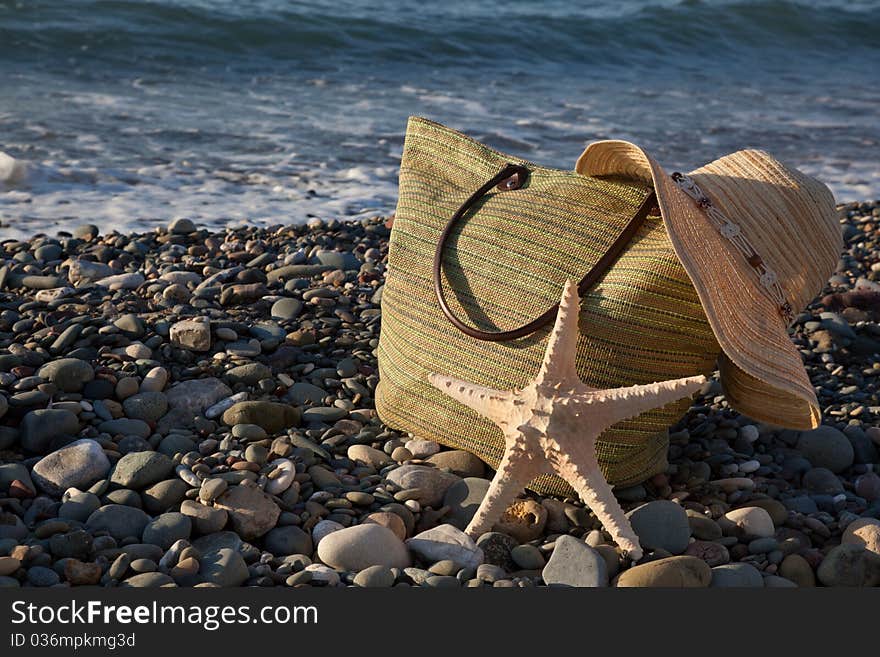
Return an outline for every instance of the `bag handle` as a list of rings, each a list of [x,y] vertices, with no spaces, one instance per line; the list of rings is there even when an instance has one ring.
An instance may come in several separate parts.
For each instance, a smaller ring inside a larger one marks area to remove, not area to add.
[[[484,331],[466,324],[457,317],[448,306],[442,284],[441,272],[444,248],[453,228],[463,217],[471,207],[494,187],[498,187],[502,192],[518,189],[524,185],[529,175],[529,169],[522,165],[508,163],[494,176],[474,192],[451,217],[444,228],[437,243],[433,265],[433,275],[434,289],[441,311],[453,325],[468,336],[485,341],[507,341],[523,337],[534,332],[555,320],[559,305],[555,304],[535,319],[517,328],[504,331]],[[587,272],[578,284],[578,293],[582,296],[590,289],[618,258],[626,246],[633,238],[651,211],[657,207],[656,196],[653,190],[647,197],[605,253],[591,269]]]

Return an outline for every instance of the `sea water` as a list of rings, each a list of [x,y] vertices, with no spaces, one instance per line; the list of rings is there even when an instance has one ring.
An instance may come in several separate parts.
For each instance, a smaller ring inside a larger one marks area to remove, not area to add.
[[[395,207],[397,174],[407,115],[420,114],[454,127],[505,152],[547,165],[571,169],[586,143],[618,137],[641,144],[669,169],[689,169],[743,147],[761,147],[829,184],[839,201],[880,197],[880,1],[686,0],[425,1],[417,0],[284,2],[269,0],[0,0],[0,239],[97,223],[103,230],[147,230],[180,216],[207,226],[303,222],[309,219],[387,214]]]

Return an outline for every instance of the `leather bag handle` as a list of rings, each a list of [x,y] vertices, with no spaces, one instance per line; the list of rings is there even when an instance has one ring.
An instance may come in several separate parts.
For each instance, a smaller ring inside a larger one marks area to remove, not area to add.
[[[522,165],[508,163],[495,175],[468,197],[446,224],[438,241],[433,262],[433,275],[434,289],[441,311],[453,325],[468,336],[485,341],[507,341],[527,336],[555,320],[559,304],[554,304],[538,317],[520,327],[504,331],[484,331],[466,324],[457,317],[448,306],[443,288],[441,271],[445,245],[455,225],[461,220],[471,207],[493,188],[498,187],[502,192],[518,189],[524,185],[529,176],[529,169]],[[578,284],[579,295],[583,296],[614,263],[627,245],[631,241],[650,213],[657,205],[655,193],[652,191],[647,197],[605,253],[585,275]]]

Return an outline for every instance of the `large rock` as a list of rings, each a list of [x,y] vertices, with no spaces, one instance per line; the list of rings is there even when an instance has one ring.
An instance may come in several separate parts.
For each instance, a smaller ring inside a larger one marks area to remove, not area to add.
[[[256,424],[271,434],[277,433],[287,428],[299,425],[301,417],[300,408],[276,402],[262,401],[244,401],[236,404],[225,411],[222,418],[224,423],[230,426],[238,424]]]
[[[158,452],[143,451],[128,453],[118,461],[111,476],[111,482],[121,487],[137,490],[144,488],[168,478],[174,469],[174,463],[169,457]]]
[[[158,427],[159,433],[165,433],[170,429],[177,427],[189,428],[193,426],[195,418],[202,416],[205,410],[219,401],[232,395],[232,390],[218,378],[205,378],[183,381],[176,384],[165,392],[168,408],[166,415],[159,421]]]
[[[393,470],[387,474],[386,479],[404,489],[420,489],[414,499],[424,506],[439,507],[448,488],[461,479],[457,476],[428,466],[414,465],[407,464]]]
[[[411,561],[405,545],[393,531],[377,524],[364,524],[337,530],[323,537],[318,546],[318,555],[322,562],[339,570],[359,571],[371,566],[378,565],[403,569],[410,566]]]
[[[429,564],[448,559],[463,567],[476,569],[484,560],[483,552],[468,535],[450,524],[443,524],[418,534],[407,541],[407,546],[423,560]]]
[[[708,587],[712,578],[711,568],[703,561],[695,557],[687,556],[673,556],[635,566],[623,572],[617,579],[616,586],[621,587],[651,587],[674,588]]]
[[[681,506],[669,500],[656,500],[642,505],[626,514],[642,546],[648,550],[662,549],[674,555],[682,554],[688,546],[691,532],[687,514]]]
[[[851,443],[845,434],[834,427],[823,425],[813,430],[802,432],[797,443],[797,449],[816,467],[826,468],[835,473],[839,473],[852,465],[854,460],[854,451]]]
[[[214,507],[228,511],[233,530],[246,540],[252,540],[264,535],[274,527],[281,512],[276,503],[264,492],[256,486],[241,484],[231,487],[215,500]]]
[[[69,445],[46,456],[36,463],[33,468],[33,479],[40,488],[51,495],[60,496],[68,487],[87,488],[106,475],[110,468],[110,463],[102,448],[95,440],[83,439],[74,442]]]
[[[542,578],[547,585],[554,586],[583,587],[603,587],[608,586],[608,573],[606,561],[598,552],[583,541],[568,535],[563,535],[557,539],[550,559],[542,570]]]
[[[79,420],[73,412],[62,409],[38,409],[28,412],[21,421],[20,430],[20,441],[23,448],[30,452],[43,454],[49,451],[54,439],[61,436],[72,436],[79,432]]]
[[[101,507],[92,513],[86,521],[86,529],[91,532],[105,531],[111,536],[118,541],[131,537],[140,539],[146,526],[150,521],[150,517],[143,511],[138,508],[116,504],[110,504]]]
[[[61,358],[45,364],[38,371],[37,375],[54,383],[61,392],[80,392],[85,384],[94,379],[95,375],[93,368],[85,361],[75,358]]]

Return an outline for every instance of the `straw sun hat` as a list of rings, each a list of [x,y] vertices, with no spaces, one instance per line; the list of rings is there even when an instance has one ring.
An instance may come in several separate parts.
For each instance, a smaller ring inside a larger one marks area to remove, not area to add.
[[[586,175],[624,174],[653,184],[671,244],[692,281],[723,353],[718,361],[722,386],[731,406],[754,419],[792,428],[811,429],[821,424],[821,413],[813,387],[804,369],[800,354],[786,331],[795,315],[819,293],[835,269],[842,246],[842,236],[833,196],[824,184],[784,165],[762,150],[744,150],[725,156],[686,175],[666,173],[643,149],[625,141],[603,141],[590,144],[578,161],[576,171]]]

